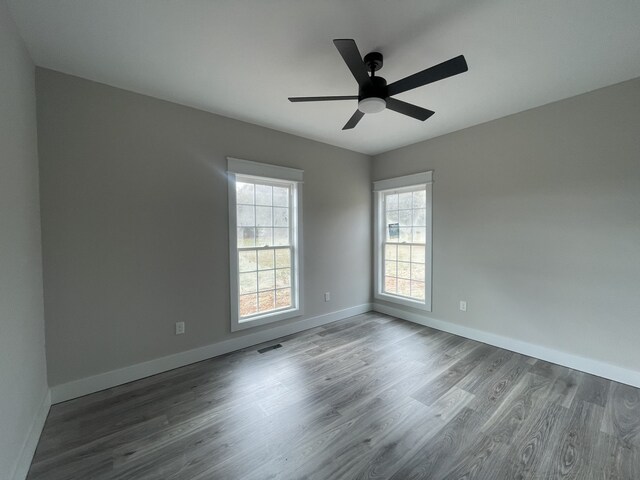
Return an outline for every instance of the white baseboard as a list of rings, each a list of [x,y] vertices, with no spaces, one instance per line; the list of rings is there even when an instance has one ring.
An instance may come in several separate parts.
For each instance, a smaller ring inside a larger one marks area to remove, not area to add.
[[[281,337],[319,326],[352,316],[371,311],[372,305],[368,303],[322,315],[309,318],[285,325],[278,326],[194,349],[159,358],[130,366],[51,387],[52,403],[58,403],[119,385],[193,363],[272,340]]]
[[[13,470],[13,474],[7,477],[12,480],[23,480],[26,478],[37,446],[51,405],[51,392],[47,387],[47,391],[39,408],[33,419],[32,423]]]
[[[633,370],[518,340],[436,319],[390,306],[376,303],[361,305],[248,334],[220,342],[141,363],[51,387],[51,403],[58,403],[180,367],[262,343],[278,338],[373,310],[416,323],[547,361],[640,388],[640,371]]]
[[[386,314],[419,324],[512,351],[577,370],[636,387],[640,388],[640,371],[633,370],[588,358],[560,351],[511,338],[432,318],[422,314],[414,313],[398,308],[376,303],[372,306],[375,311]]]

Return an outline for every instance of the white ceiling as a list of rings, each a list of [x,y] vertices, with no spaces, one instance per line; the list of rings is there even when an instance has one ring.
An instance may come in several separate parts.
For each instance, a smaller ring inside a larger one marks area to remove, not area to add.
[[[13,15],[37,65],[369,154],[375,154],[625,80],[640,76],[640,0],[201,0],[9,0]],[[470,72],[399,95],[399,99],[434,110],[437,114],[423,123],[390,111],[366,116],[353,131],[340,130],[356,109],[356,101],[291,104],[287,96],[357,95],[357,85],[331,41],[335,38],[355,38],[363,55],[374,49],[385,54],[385,66],[379,73],[390,82],[463,53]]]

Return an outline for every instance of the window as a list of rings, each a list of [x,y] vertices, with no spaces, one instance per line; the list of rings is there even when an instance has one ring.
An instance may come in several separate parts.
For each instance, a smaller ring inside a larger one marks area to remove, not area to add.
[[[302,171],[294,169],[228,158],[229,180],[230,263],[232,331],[243,329],[301,315],[300,274],[300,225],[301,217],[300,206]]]
[[[431,243],[432,235],[431,194],[432,172],[418,174],[375,182],[374,187],[376,198],[375,210],[376,220],[375,243],[375,269],[376,273],[375,298],[431,311]]]

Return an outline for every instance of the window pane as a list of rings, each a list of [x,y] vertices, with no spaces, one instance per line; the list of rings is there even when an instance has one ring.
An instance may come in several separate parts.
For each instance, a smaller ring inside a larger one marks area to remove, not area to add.
[[[290,253],[291,253],[289,249],[277,249],[275,252],[275,256],[276,268],[290,267],[291,262],[290,261]]]
[[[238,265],[237,269],[239,317],[250,321],[253,317],[278,309],[292,308],[296,293],[291,289],[298,284],[294,270],[291,243],[297,234],[293,226],[292,193],[295,189],[295,185],[282,182],[281,186],[273,186],[269,180],[252,179],[238,175],[236,183],[236,201],[235,222],[237,227]]]
[[[265,205],[272,206],[272,187],[267,185],[255,185],[255,201],[256,205]]]
[[[289,228],[274,228],[273,231],[274,237],[273,244],[279,246],[285,245],[289,245],[290,241],[289,240]]]
[[[399,222],[401,227],[411,226],[412,224],[412,219],[411,210],[403,210],[399,211]]]
[[[254,271],[250,273],[239,273],[239,291],[240,295],[257,292],[257,275]]]
[[[397,277],[406,279],[410,279],[411,277],[411,264],[407,262],[398,262],[397,267]]]
[[[389,223],[386,227],[386,237],[387,241],[394,243],[398,243],[400,234],[399,229],[399,224],[397,223]]]
[[[414,209],[413,212],[413,225],[416,226],[425,226],[426,224],[426,209]]]
[[[261,291],[270,290],[274,289],[275,285],[275,279],[274,270],[268,270],[264,271],[258,271],[258,290]]]
[[[384,291],[388,293],[396,293],[397,291],[397,279],[394,277],[385,277],[385,286]]]
[[[383,284],[377,287],[383,292],[400,297],[405,297],[423,301],[430,293],[425,291],[425,284],[427,268],[425,262],[427,234],[431,224],[431,206],[427,204],[427,188],[418,185],[401,190],[397,193],[383,192],[384,211],[378,212],[376,222],[380,222],[383,250],[380,259],[381,263],[378,275],[382,276]]]
[[[289,204],[289,189],[285,187],[273,187],[273,206],[280,206],[287,207]]]
[[[423,282],[412,281],[411,284],[411,296],[413,297],[421,300],[425,298],[425,283]]]
[[[238,227],[247,226],[255,226],[255,220],[254,207],[249,205],[250,206],[242,205],[238,205],[237,210],[237,223]]]
[[[254,204],[254,185],[241,182],[236,182],[236,200],[237,204]]]
[[[258,253],[258,269],[261,270],[274,269],[274,250],[259,250]]]
[[[396,245],[385,245],[385,259],[388,260],[396,260],[397,258],[397,252],[398,246]]]
[[[258,206],[255,207],[256,211],[256,226],[261,227],[270,227],[273,225],[272,212],[272,207],[264,207]]]
[[[291,286],[291,270],[287,268],[285,269],[279,269],[275,271],[276,281],[275,287],[278,288],[288,287]]]
[[[412,227],[401,227],[399,228],[400,232],[399,236],[399,240],[402,244],[402,242],[411,243],[412,241]]]
[[[258,295],[258,310],[261,312],[273,310],[275,306],[275,292],[273,290],[265,292],[260,292]]]
[[[425,263],[425,247],[423,246],[412,246],[411,249],[411,262],[418,263]]]
[[[273,228],[256,228],[257,235],[256,242],[256,246],[262,247],[265,246],[271,246],[273,243]]]
[[[405,245],[399,245],[398,248],[398,260],[403,261],[409,262],[411,259],[411,246]]]
[[[426,191],[424,190],[419,190],[421,191],[417,191],[413,192],[413,208],[425,208],[426,206]]]
[[[276,299],[275,298],[276,308],[283,308],[291,306],[291,289],[286,288],[284,289],[280,289],[275,291]]]
[[[416,280],[422,282],[424,282],[425,278],[425,265],[421,263],[412,263],[411,266],[411,278],[412,280]]]
[[[412,192],[407,192],[403,193],[398,194],[398,208],[401,209],[411,209],[412,207]]]
[[[255,228],[248,228],[238,228],[237,241],[238,247],[251,247],[255,246]]]
[[[397,262],[393,261],[386,261],[385,264],[385,275],[388,276],[393,277],[397,276]]]
[[[277,208],[273,208],[273,225],[277,227],[289,227],[289,208],[279,208],[275,207]]]
[[[257,294],[252,294],[248,295],[239,295],[239,311],[240,317],[245,317],[257,313]]]
[[[242,272],[254,271],[257,270],[256,251],[240,251],[238,254],[239,267],[239,271]]]
[[[398,195],[396,194],[387,194],[385,198],[386,208],[386,210],[397,210],[398,208]]]
[[[399,279],[397,281],[397,292],[398,294],[403,296],[410,297],[411,295],[411,280]]]

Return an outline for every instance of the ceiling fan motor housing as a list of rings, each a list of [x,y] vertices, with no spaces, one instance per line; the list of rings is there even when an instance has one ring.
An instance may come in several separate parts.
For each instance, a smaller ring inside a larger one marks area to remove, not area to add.
[[[387,83],[384,78],[375,76],[375,72],[381,69],[383,65],[383,57],[381,53],[377,52],[370,52],[362,59],[368,71],[371,72],[370,81],[359,86],[359,101],[372,97],[384,99],[387,97]]]
[[[378,52],[372,52],[364,56],[363,62],[370,73],[369,81],[359,85],[358,108],[360,112],[369,114],[381,112],[386,108],[386,99],[388,96],[387,87],[387,83],[384,78],[375,76],[375,72],[381,69],[383,65],[383,56]]]
[[[382,77],[374,76],[370,78],[371,82],[366,84],[361,85],[359,89],[359,95],[358,99],[360,100],[373,97],[381,98],[385,98],[388,96],[387,91],[387,84],[386,80]]]

